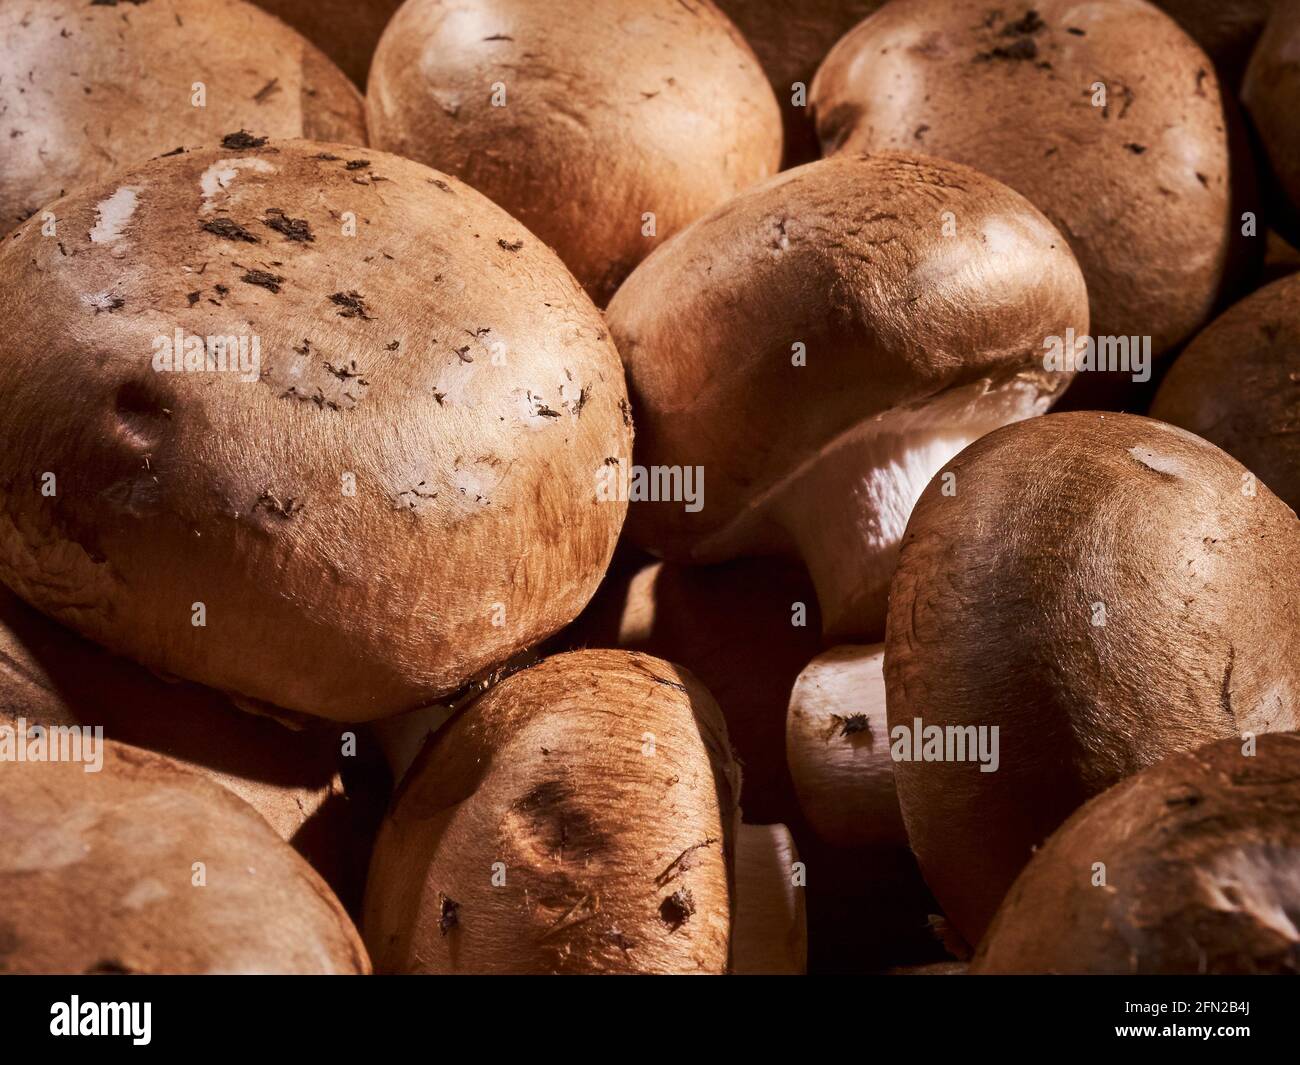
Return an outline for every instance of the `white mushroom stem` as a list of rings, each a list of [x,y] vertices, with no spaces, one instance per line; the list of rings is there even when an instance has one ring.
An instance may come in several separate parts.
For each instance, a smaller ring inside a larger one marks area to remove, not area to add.
[[[787,758],[801,810],[818,836],[835,846],[850,847],[871,845],[904,846],[907,841],[896,792],[887,718],[883,669],[884,645],[844,645],[833,648],[812,661],[797,679],[790,699],[786,737]]]
[[[769,511],[805,562],[817,591],[825,635],[836,640],[883,639],[887,593],[908,519],[920,494],[945,464],[977,438],[1003,425],[1044,413],[1069,379],[1068,374],[1022,374],[1000,384],[985,380],[944,393],[921,406],[891,412],[854,427],[800,466],[768,495]]]
[[[803,881],[797,866],[799,859],[793,839],[784,824],[754,825],[741,824],[737,832],[735,863],[735,912],[732,929],[731,972],[740,975],[800,975],[806,971],[807,944]]]

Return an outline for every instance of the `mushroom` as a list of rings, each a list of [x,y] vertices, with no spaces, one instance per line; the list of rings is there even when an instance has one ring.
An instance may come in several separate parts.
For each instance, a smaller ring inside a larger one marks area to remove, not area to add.
[[[821,154],[807,106],[807,92],[818,66],[838,39],[864,18],[880,7],[885,0],[803,0],[795,4],[785,0],[717,0],[718,7],[733,20],[754,50],[767,75],[782,112],[784,132],[784,168],[814,161]]]
[[[799,854],[789,830],[782,824],[757,825],[740,824],[736,839],[735,878],[736,886],[733,923],[731,973],[738,975],[803,975],[807,965],[807,938],[804,891],[798,880]]]
[[[1254,473],[1291,509],[1300,512],[1300,275],[1291,275],[1258,291],[1226,312],[1193,341],[1168,372],[1150,412],[1151,416],[1194,432],[1225,450]]]
[[[685,566],[648,559],[637,551],[617,561],[586,611],[555,640],[557,649],[616,648],[650,654],[687,667],[716,699],[724,716],[733,749],[744,768],[741,801],[747,817],[759,822],[788,821],[798,810],[786,763],[785,720],[789,691],[804,664],[820,650],[820,627],[813,590],[801,566],[778,559],[743,559],[711,567]]]
[[[383,30],[403,0],[253,0],[258,6],[276,15],[303,35],[330,57],[354,83],[364,89],[373,55]]]
[[[611,303],[606,317],[625,363],[639,431],[635,470],[621,470],[631,499],[630,534],[642,546],[672,560],[708,564],[746,555],[789,554],[804,560],[816,588],[824,631],[840,640],[879,640],[897,545],[913,502],[934,471],[966,444],[994,427],[1043,412],[1070,380],[1070,373],[1046,368],[1052,338],[1064,346],[1089,330],[1085,287],[1065,241],[1036,209],[1012,190],[963,166],[904,153],[886,152],[871,156],[844,155],[784,172],[694,224],[640,265]]]
[[[1273,14],[1251,58],[1242,89],[1242,100],[1252,119],[1269,164],[1275,211],[1274,226],[1293,242],[1300,240],[1300,135],[1297,131],[1296,112],[1300,105],[1300,67],[1295,59],[1300,49],[1300,0],[1278,0]]]
[[[48,203],[84,184],[101,182],[119,170],[185,146],[212,142],[231,132],[242,142],[261,136],[367,143],[361,95],[324,54],[284,24],[243,0],[208,0],[198,5],[179,0],[154,0],[128,6],[87,0],[45,0],[39,3],[4,3],[0,12],[0,114],[5,115],[5,164],[0,170],[0,238]],[[55,229],[62,220],[55,211],[53,222],[41,215],[37,221]]]
[[[1233,210],[1228,137],[1218,83],[1208,58],[1171,18],[1150,5],[1129,0],[1047,0],[996,10],[985,0],[894,0],[842,38],[818,71],[810,97],[819,136],[828,153],[912,149],[975,167],[1024,194],[1066,235],[1087,281],[1094,334],[1107,338],[1149,338],[1154,356],[1179,343],[1209,317],[1228,278],[1240,218]],[[1240,254],[1261,242],[1243,240]]]
[[[166,755],[186,768],[215,780],[249,804],[320,873],[349,908],[359,907],[372,840],[380,820],[387,791],[386,775],[364,739],[322,725],[294,731],[267,717],[255,717],[236,708],[224,695],[189,683],[167,682],[52,623],[0,586],[0,724],[13,728],[102,728],[104,737]]]
[[[1248,742],[1233,738],[1164,760],[1092,799],[1069,819],[1032,858],[1006,898],[972,964],[972,973],[1197,974],[1294,974],[1300,971],[1300,938],[1294,919],[1300,908],[1300,735],[1279,733]]]
[[[547,0],[408,0],[388,24],[374,56],[365,105],[373,144],[455,174],[511,213],[558,253],[598,304],[603,305],[634,266],[660,242],[747,186],[776,172],[781,158],[781,114],[757,60],[737,29],[709,0]]]
[[[431,737],[399,789],[374,850],[362,927],[378,971],[430,973],[723,973],[728,967],[733,915],[731,882],[740,784],[721,715],[707,691],[687,672],[653,657],[617,651],[589,651],[555,656],[502,681]]]
[[[1174,18],[1214,62],[1222,83],[1234,93],[1240,84],[1253,49],[1265,26],[1271,12],[1279,0],[1160,0],[1152,1]]]
[[[797,679],[790,697],[785,746],[790,770],[804,817],[824,841],[842,847],[907,845],[894,779],[883,672],[884,646],[878,645],[838,645],[812,660]]]
[[[995,431],[968,447],[931,482],[912,513],[890,595],[885,667],[888,721],[896,744],[895,777],[906,830],[927,882],[947,915],[969,943],[977,943],[1007,889],[1036,846],[1087,798],[1167,755],[1240,733],[1296,729],[1300,715],[1300,520],[1225,452],[1181,429],[1137,416],[1074,412],[1054,414]]]
[[[600,495],[600,471],[628,459],[631,430],[622,368],[600,315],[556,256],[507,214],[455,179],[385,153],[303,141],[199,150],[151,162],[60,200],[58,238],[31,221],[0,245],[0,302],[7,316],[0,371],[0,578],[39,610],[151,668],[284,708],[342,720],[370,720],[447,697],[569,623],[591,597],[612,555],[627,504]]]
[[[0,970],[19,974],[190,973],[362,974],[370,971],[364,948],[344,909],[309,865],[279,838],[256,811],[223,787],[163,756],[124,744],[105,740],[98,772],[76,761],[15,760],[11,755],[0,773],[0,822],[4,827],[4,845],[0,850],[0,893],[6,901],[0,920]],[[0,745],[25,743],[10,726],[0,725]]]

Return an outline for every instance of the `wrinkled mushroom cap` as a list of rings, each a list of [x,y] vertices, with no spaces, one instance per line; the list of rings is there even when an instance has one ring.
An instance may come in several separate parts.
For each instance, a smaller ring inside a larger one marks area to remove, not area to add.
[[[1194,432],[1228,452],[1256,475],[1293,510],[1300,511],[1300,276],[1290,276],[1254,293],[1215,321],[1181,354],[1164,379],[1150,412],[1151,416]]]
[[[809,98],[820,137],[828,153],[912,149],[969,165],[1013,187],[1043,211],[1068,239],[1088,282],[1093,330],[1100,336],[1148,335],[1157,354],[1190,334],[1211,312],[1224,280],[1233,235],[1241,225],[1231,209],[1228,141],[1220,92],[1212,63],[1172,19],[1149,4],[1130,0],[1045,0],[1017,8],[998,9],[986,0],[894,0],[843,38],[819,70]]]
[[[365,720],[421,705],[458,688],[569,622],[589,599],[613,551],[626,504],[598,498],[598,470],[629,454],[631,433],[621,364],[598,313],[554,254],[505,213],[456,180],[385,153],[305,142],[278,142],[259,147],[207,149],[155,161],[60,201],[59,238],[45,237],[34,220],[0,245],[0,308],[8,328],[0,344],[0,577],[30,602],[78,631],[155,669],[295,710],[346,720]],[[240,335],[261,346],[253,371],[154,369],[178,328],[189,338]]]
[[[891,591],[885,670],[889,726],[974,728],[997,729],[997,770],[984,773],[976,760],[895,760],[895,777],[907,832],[926,879],[945,912],[970,943],[977,942],[1002,897],[1033,848],[1087,798],[1170,753],[1241,733],[1295,729],[1300,719],[1300,521],[1229,455],[1187,432],[1152,420],[1126,415],[1081,412],[1050,415],[999,430],[977,441],[946,466],[956,492],[944,495],[941,477],[932,481],[912,514]]]
[[[1300,974],[1300,939],[1293,916],[1300,910],[1300,735],[1259,736],[1254,753],[1247,755],[1241,738],[1227,739],[1191,753],[1170,757],[1093,799],[1065,823],[1035,855],[1010,891],[972,965],[973,973]]]
[[[107,4],[81,0],[11,0],[0,7],[0,113],[5,116],[5,148],[0,173],[0,237],[54,199],[175,148],[214,142],[227,133],[244,127],[266,136],[366,143],[363,103],[358,92],[322,52],[278,20],[242,0],[205,0],[201,5],[175,0]],[[194,102],[197,83],[202,83],[202,107]]]
[[[873,156],[843,155],[789,171],[739,196],[673,239],[638,268],[612,301],[606,316],[627,368],[638,428],[637,465],[648,470],[703,469],[702,506],[676,500],[632,503],[629,529],[640,545],[672,559],[708,563],[748,554],[793,553],[808,564],[817,587],[824,625],[837,636],[880,637],[886,589],[894,552],[914,498],[937,465],[989,427],[1044,411],[1071,375],[1043,370],[1045,338],[1087,332],[1086,292],[1064,238],[1019,194],[963,166],[899,152]]]
[[[0,848],[0,973],[364,973],[370,970],[364,948],[342,906],[312,869],[248,805],[218,785],[184,769],[170,759],[123,744],[106,742],[102,770],[88,773],[75,761],[13,762],[0,770],[0,825],[4,825],[4,846]]]
[[[371,68],[366,105],[373,144],[457,175],[511,213],[557,252],[599,304],[606,303],[628,272],[661,241],[743,189],[777,171],[781,154],[781,116],[761,67],[739,32],[710,0],[469,0],[411,0],[396,13],[381,39]]]
[[[505,680],[433,736],[405,778],[376,844],[362,925],[378,971],[442,973],[722,973],[727,969],[733,913],[730,882],[739,780],[717,704],[689,673],[650,656],[616,651],[588,651],[556,656]]]

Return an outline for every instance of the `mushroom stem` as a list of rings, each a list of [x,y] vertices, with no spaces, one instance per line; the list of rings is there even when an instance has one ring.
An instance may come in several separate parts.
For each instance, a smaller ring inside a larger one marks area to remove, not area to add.
[[[968,444],[998,427],[1044,413],[1070,380],[1069,373],[1025,372],[1002,384],[982,379],[910,408],[896,410],[855,427],[813,457],[777,488],[772,499],[773,515],[804,560],[817,591],[826,637],[837,641],[882,639],[889,583],[896,565],[900,543],[914,504],[933,476]]]
[[[898,802],[890,746],[883,673],[884,646],[840,645],[815,658],[800,675],[791,694],[786,733],[787,758],[801,810],[818,836],[834,846],[851,847],[872,845],[905,846],[907,839]]]
[[[799,856],[790,832],[784,824],[760,825],[741,824],[737,833],[734,871],[736,907],[732,931],[731,973],[741,975],[802,975],[806,969],[807,942],[803,883],[796,884],[796,866]]]

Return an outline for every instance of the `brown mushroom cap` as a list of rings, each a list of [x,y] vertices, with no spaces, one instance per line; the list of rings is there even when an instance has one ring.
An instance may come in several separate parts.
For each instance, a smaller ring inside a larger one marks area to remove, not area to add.
[[[5,116],[4,166],[0,166],[0,237],[60,195],[181,146],[213,143],[229,132],[247,128],[262,136],[367,143],[361,95],[324,54],[284,24],[243,0],[208,0],[198,5],[180,0],[111,5],[82,0],[13,0],[0,6],[0,113]],[[200,107],[193,97],[200,82],[205,96]]]
[[[0,246],[0,310],[7,321],[0,367],[0,577],[30,602],[78,631],[157,670],[299,711],[345,720],[365,720],[421,705],[457,689],[570,621],[591,596],[612,554],[626,504],[598,499],[598,470],[630,453],[631,435],[622,368],[599,313],[556,257],[518,223],[457,180],[384,153],[304,141],[237,149],[209,149],[158,160],[58,202],[59,237],[30,222]],[[157,345],[179,330],[191,337],[246,335],[260,341],[260,372],[156,372]]]
[[[556,656],[503,681],[432,737],[401,785],[375,847],[362,927],[379,971],[442,973],[723,973],[727,967],[733,914],[730,883],[739,782],[720,712],[706,690],[687,672],[650,656],[614,651],[588,651]]]
[[[969,942],[976,943],[1030,851],[1086,799],[1166,755],[1231,735],[1297,728],[1300,709],[1300,520],[1226,453],[1181,429],[1136,416],[1074,412],[1051,415],[996,431],[975,443],[945,467],[956,492],[945,496],[940,476],[924,492],[909,522],[891,592],[885,669],[891,737],[904,725],[915,752],[917,718],[927,728],[998,730],[997,771],[985,772],[976,760],[895,760],[895,777],[907,832],[928,883],[948,916]]]
[[[800,674],[790,695],[786,731],[786,748],[789,767],[802,812],[814,830],[824,841],[840,847],[907,845],[894,779],[883,672],[884,645],[839,645],[814,658]]]
[[[705,568],[647,560],[638,551],[632,559],[618,558],[585,612],[555,640],[559,649],[612,648],[646,653],[687,667],[709,691],[722,710],[735,755],[744,767],[741,802],[748,819],[758,822],[788,821],[798,810],[786,763],[785,720],[790,690],[802,667],[822,648],[814,590],[800,565],[777,559],[744,559]]]
[[[394,16],[380,41],[370,74],[366,103],[373,144],[455,174],[510,212],[556,250],[597,302],[604,305],[624,278],[660,241],[779,167],[781,152],[780,112],[757,60],[737,29],[709,0],[468,0],[410,0]]]
[[[914,149],[976,167],[1027,196],[1066,235],[1088,282],[1093,330],[1100,336],[1150,336],[1158,354],[1187,336],[1208,317],[1221,290],[1239,221],[1232,210],[1227,132],[1218,84],[1210,61],[1172,19],[1148,4],[1124,0],[1048,0],[998,11],[985,0],[894,0],[841,40],[818,72],[810,97],[819,135],[830,152]]]
[[[284,843],[253,809],[225,789],[163,756],[106,740],[102,770],[90,773],[76,761],[8,761],[0,772],[0,825],[4,825],[4,845],[0,849],[0,973],[366,973],[369,967],[364,948],[343,907],[307,863]]]
[[[884,0],[778,0],[717,0],[718,7],[733,20],[753,49],[767,75],[781,109],[784,129],[784,167],[799,165],[819,158],[820,149],[807,105],[807,93],[819,64],[841,36],[883,4]],[[796,103],[795,84],[803,84],[802,103]]]
[[[1291,510],[1300,511],[1300,276],[1292,275],[1254,293],[1215,321],[1178,358],[1163,381],[1150,412],[1151,416],[1194,432],[1222,448],[1257,475]]]
[[[403,0],[252,0],[260,7],[276,15],[310,40],[336,63],[356,84],[364,89],[372,58],[383,30]]]
[[[1007,896],[972,964],[972,973],[1213,974],[1300,974],[1300,941],[1294,917],[1300,910],[1300,735],[1261,735],[1249,756],[1240,738],[1224,740],[1191,753],[1173,756],[1104,792],[1075,813],[1034,856]]]
[[[387,795],[387,775],[367,743],[357,738],[345,757],[342,730],[324,725],[293,731],[277,721],[240,711],[223,694],[186,682],[167,683],[128,660],[112,655],[31,609],[7,589],[0,587],[0,724],[54,726],[103,727],[104,737],[159,753],[219,783],[248,803],[313,865],[346,904],[359,906],[370,850]]]
[[[869,157],[845,155],[784,172],[693,225],[641,264],[610,304],[607,319],[625,363],[639,431],[636,463],[646,471],[703,468],[703,504],[637,501],[631,481],[630,533],[642,546],[672,559],[706,564],[744,555],[789,554],[804,559],[816,586],[825,630],[842,639],[878,640],[883,631],[884,601],[900,537],[913,501],[936,468],[972,440],[997,425],[1045,411],[1071,375],[1043,370],[1045,339],[1087,333],[1087,300],[1081,274],[1064,240],[1037,210],[1012,190],[961,165],[890,151]]]
[[[1240,83],[1253,48],[1278,0],[1151,0],[1154,4],[1172,16],[1214,62],[1224,86],[1234,91]]]
[[[1278,216],[1273,221],[1293,242],[1300,239],[1300,131],[1296,119],[1300,101],[1300,0],[1278,0],[1277,6],[1252,56],[1242,88],[1242,100],[1253,121],[1271,168],[1271,175],[1281,202],[1277,204]]]

